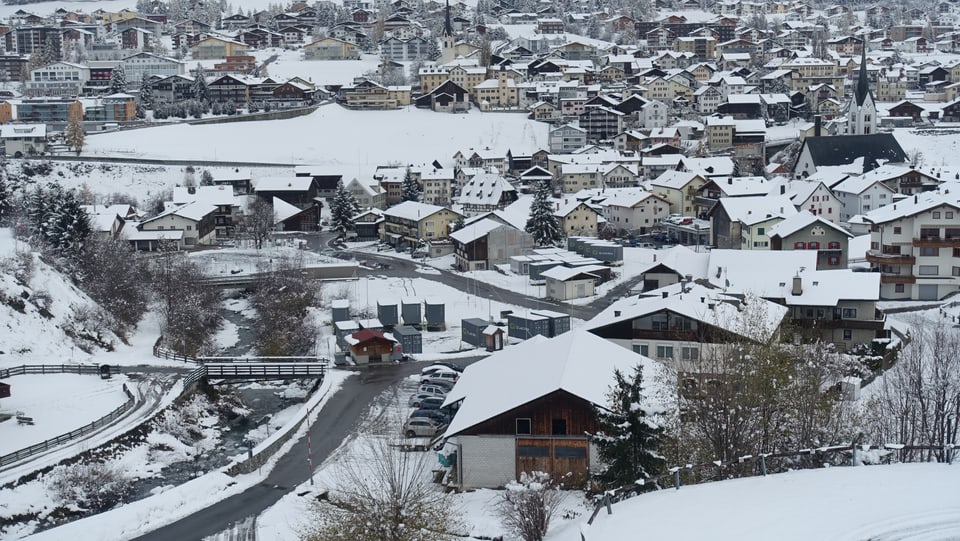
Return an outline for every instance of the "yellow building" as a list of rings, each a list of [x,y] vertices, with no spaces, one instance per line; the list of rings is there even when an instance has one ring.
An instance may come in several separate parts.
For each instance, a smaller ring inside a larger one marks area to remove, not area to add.
[[[249,54],[249,47],[245,44],[241,42],[213,37],[208,37],[190,47],[193,60],[224,59],[230,56],[245,56]]]
[[[413,201],[406,201],[384,210],[384,222],[381,240],[396,247],[407,248],[415,248],[421,245],[421,241],[426,242],[440,240],[448,238],[450,226],[461,218],[461,214],[447,208]]]
[[[347,41],[331,37],[320,39],[303,46],[304,56],[304,60],[356,60],[360,58],[360,49],[358,45]]]

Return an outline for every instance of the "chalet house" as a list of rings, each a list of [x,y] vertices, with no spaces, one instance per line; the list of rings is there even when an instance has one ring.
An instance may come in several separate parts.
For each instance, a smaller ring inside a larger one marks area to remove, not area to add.
[[[259,197],[269,202],[275,197],[304,210],[309,209],[315,209],[317,215],[313,224],[315,228],[319,223],[319,217],[322,200],[318,193],[318,185],[312,177],[290,176],[286,177],[264,177],[259,179],[254,188],[254,193]]]
[[[327,37],[314,41],[303,46],[304,60],[357,60],[360,56],[360,48],[357,44],[344,40],[331,37]]]
[[[497,352],[468,368],[444,402],[444,408],[456,408],[456,413],[445,434],[448,446],[455,446],[457,455],[457,474],[452,482],[460,489],[501,487],[520,476],[520,472],[545,471],[554,479],[564,479],[567,486],[582,486],[602,467],[587,434],[598,431],[596,407],[604,407],[615,369],[627,374],[639,363],[650,381],[658,381],[661,368],[653,362],[583,331],[575,330],[550,339],[538,336]],[[584,369],[597,377],[582,377]],[[520,377],[503,377],[515,373]]]
[[[467,90],[452,81],[447,80],[429,92],[415,99],[414,103],[416,107],[423,108],[429,108],[437,112],[447,112],[456,113],[469,111],[471,106],[470,95]]]
[[[397,248],[416,248],[423,241],[427,242],[437,240],[448,239],[450,226],[460,218],[461,214],[446,208],[412,201],[406,201],[387,209],[384,213],[384,226],[381,240]]]
[[[779,181],[775,180],[769,180],[764,177],[757,176],[745,177],[712,178],[696,192],[694,200],[695,217],[705,217],[711,208],[723,197],[741,197],[766,195],[778,187]]]
[[[214,101],[219,101],[222,103],[231,102],[235,104],[246,104],[250,99],[251,85],[252,81],[237,75],[227,74],[213,79],[207,84],[210,99]]]
[[[585,325],[588,331],[623,348],[664,362],[680,372],[697,372],[696,362],[719,345],[743,341],[769,343],[777,339],[788,310],[784,307],[758,297],[745,296],[741,293],[684,281],[636,296],[632,296],[616,301]],[[757,321],[748,325],[744,323],[745,314],[750,313],[760,316]]]
[[[373,181],[369,182],[362,182],[354,177],[349,183],[345,184],[344,189],[353,195],[361,209],[372,209],[370,208],[382,209],[386,208],[386,193],[377,182]]]
[[[510,223],[498,213],[490,213],[467,222],[462,228],[450,234],[450,238],[454,245],[455,264],[458,271],[489,270],[494,269],[496,265],[508,264],[511,257],[527,254],[535,246],[531,235],[515,224]]]
[[[607,227],[612,227],[615,231],[630,234],[647,234],[653,229],[659,226],[660,222],[670,214],[669,201],[640,188],[624,188],[622,189],[607,189],[600,193],[596,191],[589,191],[591,204],[602,208]],[[575,196],[581,200],[585,194],[581,192]]]
[[[793,181],[787,186],[781,186],[781,193],[788,196],[796,208],[806,210],[831,222],[836,223],[840,221],[840,211],[842,203],[824,181],[810,181]]]
[[[186,75],[173,75],[160,79],[155,79],[152,85],[155,99],[170,102],[174,102],[189,99],[193,97],[194,78]]]
[[[780,250],[817,250],[817,270],[823,270],[846,269],[848,261],[848,248],[849,240],[853,235],[832,222],[811,213],[806,209],[794,215],[787,218],[771,227],[767,233],[770,238],[770,249],[775,251]]]
[[[666,171],[649,183],[654,194],[669,202],[671,212],[686,215],[692,215],[694,211],[694,201],[696,192],[707,182],[707,178],[697,173],[680,171]]]
[[[156,231],[182,231],[182,243],[188,247],[216,244],[216,234],[215,215],[218,209],[216,205],[198,201],[187,204],[173,207],[154,217],[143,221],[138,225],[138,229],[143,232]]]
[[[518,199],[517,190],[502,176],[495,173],[483,173],[475,176],[465,185],[461,188],[461,192],[458,201],[462,206],[464,215],[472,216],[496,210],[501,210]]]
[[[884,166],[859,176],[847,176],[830,188],[841,202],[840,217],[841,223],[847,222],[854,216],[864,214],[882,206],[892,203],[896,190],[883,182],[883,176],[875,174],[881,172],[891,173],[891,168],[902,171],[907,169],[893,166]]]
[[[797,212],[791,201],[785,196],[760,196],[751,197],[721,198],[708,213],[711,225],[711,246],[722,249],[745,250],[767,250],[771,247],[768,233],[771,227]]]
[[[411,88],[407,86],[384,86],[372,81],[366,79],[354,85],[342,87],[338,95],[338,101],[346,107],[358,109],[394,109],[411,104]]]
[[[356,235],[355,240],[360,241],[377,241],[381,236],[381,228],[384,221],[383,212],[379,209],[374,208],[362,212],[354,217],[355,231]]]
[[[923,300],[938,300],[958,290],[956,279],[960,272],[956,257],[960,254],[960,205],[955,194],[927,192],[918,194],[872,211],[864,215],[864,220],[871,225],[871,244],[866,256],[867,262],[880,273],[880,297],[884,299]]]

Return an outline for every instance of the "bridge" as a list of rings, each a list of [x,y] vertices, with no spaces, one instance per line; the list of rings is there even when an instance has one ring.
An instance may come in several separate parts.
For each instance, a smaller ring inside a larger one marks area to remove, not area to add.
[[[314,357],[313,362],[222,362],[201,364],[187,375],[184,381],[184,388],[199,381],[212,379],[233,380],[240,379],[251,380],[294,379],[298,378],[323,379],[325,375],[328,363],[324,360],[319,362]]]
[[[244,289],[252,287],[259,281],[270,276],[273,272],[252,272],[218,276],[209,276],[202,279],[201,283],[207,286],[223,289]],[[339,280],[356,278],[356,272],[359,266],[357,263],[344,263],[318,266],[310,266],[299,269],[306,280]]]

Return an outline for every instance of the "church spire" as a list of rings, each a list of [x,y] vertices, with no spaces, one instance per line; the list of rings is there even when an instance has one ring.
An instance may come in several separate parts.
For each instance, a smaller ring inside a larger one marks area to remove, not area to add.
[[[869,83],[867,76],[866,59],[866,47],[864,42],[862,49],[862,55],[859,72],[858,79],[856,84],[854,98],[857,105],[862,105],[870,92]]]
[[[451,37],[453,36],[453,31],[451,21],[449,0],[446,0],[445,15],[444,30],[444,35]]]

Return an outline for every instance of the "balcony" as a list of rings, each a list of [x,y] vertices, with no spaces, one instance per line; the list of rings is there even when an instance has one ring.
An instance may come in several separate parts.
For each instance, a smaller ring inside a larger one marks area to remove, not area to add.
[[[960,238],[956,237],[948,237],[944,238],[938,237],[922,237],[918,238],[914,238],[912,241],[913,247],[960,247]]]
[[[916,277],[912,275],[908,274],[881,274],[880,280],[881,284],[911,284],[916,283]]]
[[[870,263],[880,265],[906,265],[911,266],[915,264],[916,259],[913,255],[897,254],[887,254],[881,253],[875,250],[869,250],[866,254],[866,260]]]
[[[791,320],[794,325],[800,328],[809,329],[815,328],[826,329],[848,329],[882,331],[885,323],[885,315],[878,310],[876,310],[874,315],[875,319],[870,320],[864,319],[795,319]]]

